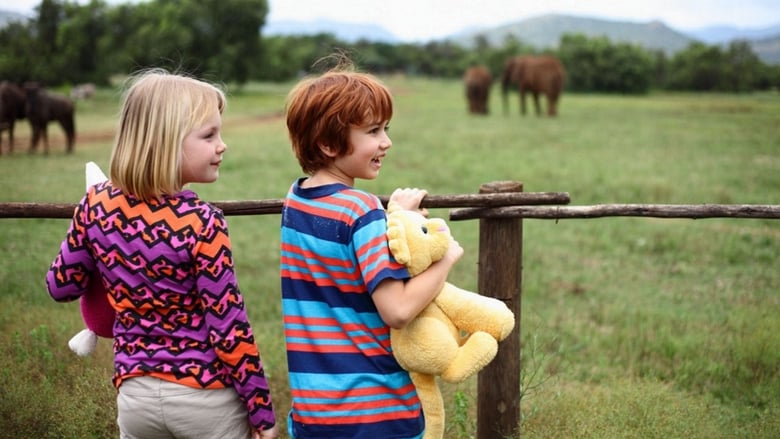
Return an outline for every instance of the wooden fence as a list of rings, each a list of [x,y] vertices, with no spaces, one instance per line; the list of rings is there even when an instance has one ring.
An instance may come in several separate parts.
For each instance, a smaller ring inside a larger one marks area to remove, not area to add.
[[[731,205],[709,204],[684,205],[660,204],[611,204],[588,206],[569,206],[569,194],[560,192],[523,192],[523,183],[513,181],[500,181],[483,184],[478,194],[430,195],[423,200],[422,206],[428,208],[456,208],[449,213],[449,220],[479,219],[478,291],[482,294],[503,300],[516,316],[515,330],[501,343],[497,357],[478,374],[477,439],[494,439],[498,437],[519,436],[518,427],[520,423],[521,320],[522,262],[522,219],[526,218],[555,220],[612,217],[701,218],[741,218],[780,219],[780,205]],[[10,202],[0,204],[0,218],[72,218],[76,203],[64,203]],[[212,203],[221,208],[226,215],[249,215],[280,214],[283,202],[280,198],[250,201],[217,201]],[[389,197],[380,197],[385,205]]]

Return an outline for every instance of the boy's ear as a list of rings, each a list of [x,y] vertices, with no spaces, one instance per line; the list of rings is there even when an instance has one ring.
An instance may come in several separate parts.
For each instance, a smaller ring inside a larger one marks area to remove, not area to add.
[[[321,143],[318,144],[318,145],[321,151],[327,156],[331,158],[336,158],[337,154],[335,150],[329,146]]]

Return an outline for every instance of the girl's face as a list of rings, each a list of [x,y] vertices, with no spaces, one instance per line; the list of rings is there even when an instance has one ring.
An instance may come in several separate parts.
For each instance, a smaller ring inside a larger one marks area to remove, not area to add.
[[[356,178],[372,180],[377,177],[388,149],[392,146],[392,142],[387,133],[389,128],[388,121],[383,121],[354,126],[350,126],[349,139],[352,151],[347,155],[335,158],[332,169],[342,176],[344,183],[353,186]]]
[[[221,129],[222,121],[221,114],[215,109],[212,115],[208,117],[202,125],[195,128],[184,137],[182,145],[182,155],[181,176],[182,184],[195,183],[208,183],[216,181],[219,175],[219,166],[227,147],[221,137]]]

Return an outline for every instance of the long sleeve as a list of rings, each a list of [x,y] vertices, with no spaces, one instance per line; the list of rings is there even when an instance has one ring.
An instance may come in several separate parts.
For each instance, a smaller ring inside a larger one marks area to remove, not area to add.
[[[251,423],[256,427],[266,428],[274,425],[275,417],[269,388],[251,327],[246,314],[242,295],[239,290],[234,270],[230,241],[226,223],[222,214],[215,214],[203,230],[195,247],[196,287],[207,309],[205,316],[209,332],[209,337],[218,357],[229,370],[235,388],[248,409]]]
[[[59,252],[52,263],[46,275],[46,281],[48,292],[55,301],[65,302],[76,300],[86,291],[90,278],[96,270],[95,262],[88,248],[88,242],[85,230],[85,217],[87,197],[85,196],[77,206],[65,238],[62,242]]]

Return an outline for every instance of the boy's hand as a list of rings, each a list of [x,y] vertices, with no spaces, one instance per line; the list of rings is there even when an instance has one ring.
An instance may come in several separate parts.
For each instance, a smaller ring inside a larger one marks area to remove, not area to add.
[[[450,244],[446,253],[442,260],[446,260],[450,261],[451,266],[460,259],[464,255],[464,250],[458,241],[453,238],[450,239]]]
[[[417,211],[427,218],[429,212],[424,208],[420,209],[420,204],[423,198],[427,195],[427,191],[423,189],[413,188],[397,188],[392,193],[389,200],[395,202],[403,209],[408,210]]]

